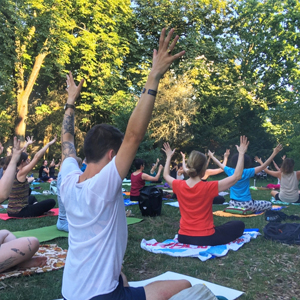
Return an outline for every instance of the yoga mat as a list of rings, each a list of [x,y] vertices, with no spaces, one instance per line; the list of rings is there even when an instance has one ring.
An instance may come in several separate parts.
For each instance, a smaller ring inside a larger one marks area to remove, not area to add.
[[[251,217],[256,217],[265,213],[266,212],[263,212],[255,214],[244,215],[238,214],[234,214],[222,211],[217,211],[213,212],[214,215],[222,217],[240,217],[244,218]]]
[[[32,218],[38,218],[50,216],[58,216],[59,212],[59,208],[56,208],[49,210],[54,213],[53,214],[49,214],[36,217],[29,217]],[[24,219],[24,218],[10,217],[9,217],[7,213],[2,213],[0,214],[0,218],[1,220],[16,219]],[[28,218],[26,218],[26,219],[30,219]]]
[[[178,209],[179,205],[178,201],[175,201],[173,202],[164,203],[164,204],[169,205],[175,207],[177,207]],[[228,205],[228,202],[225,202],[221,205]],[[164,200],[168,200],[170,199],[166,199]]]
[[[130,199],[124,199],[124,205],[126,206],[137,205],[138,203],[138,201],[130,201]]]
[[[192,257],[197,258],[202,261],[206,261],[213,258],[225,256],[231,250],[236,251],[242,247],[246,243],[250,242],[251,239],[255,238],[260,234],[257,229],[245,229],[245,230],[242,236],[233,241],[223,245],[211,246],[200,246],[188,244],[183,244],[178,242],[178,238],[177,234],[173,239],[169,239],[162,242],[158,242],[154,239],[148,240],[143,239],[140,244],[141,248],[147,251],[157,254],[166,254],[175,257]]]
[[[284,202],[277,200],[276,201],[273,197],[271,200],[272,204],[287,205],[300,205],[300,203],[294,203]]]
[[[18,238],[23,237],[28,237],[32,236],[38,238],[39,242],[43,242],[51,240],[60,237],[68,237],[68,233],[64,231],[61,231],[57,229],[56,225],[51,225],[53,226],[48,226],[29,230],[23,231],[17,231],[12,233]],[[127,225],[131,225],[142,221],[142,219],[130,217],[127,217]]]
[[[127,225],[130,225],[138,223],[144,220],[142,219],[132,217],[128,217],[126,218],[127,220]]]
[[[45,266],[41,267],[34,267],[27,269],[17,269],[12,271],[1,273],[0,274],[0,280],[3,280],[10,277],[27,276],[37,273],[42,273],[51,271],[59,269],[63,267],[64,267],[67,253],[67,250],[64,250],[56,245],[57,244],[50,244],[48,245],[40,245],[39,249],[35,254],[34,256],[46,256],[47,258],[47,262]]]
[[[38,238],[39,242],[43,242],[51,240],[60,237],[68,237],[68,233],[64,231],[61,231],[57,229],[56,225],[51,225],[53,226],[48,226],[29,230],[23,231],[17,231],[12,233],[18,238],[23,237],[28,237],[32,236]]]
[[[212,292],[214,294],[218,296],[222,296],[227,298],[228,300],[232,300],[236,299],[241,296],[244,292],[237,290],[233,289],[219,285],[193,277],[174,272],[169,271],[160,275],[146,280],[140,281],[135,281],[129,282],[129,286],[135,287],[144,286],[155,281],[162,280],[176,280],[185,279],[189,281],[190,281],[191,285],[193,286],[197,284],[203,284],[207,286]]]

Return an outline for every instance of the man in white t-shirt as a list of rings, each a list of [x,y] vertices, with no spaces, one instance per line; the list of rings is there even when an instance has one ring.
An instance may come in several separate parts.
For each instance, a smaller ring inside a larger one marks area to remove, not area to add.
[[[61,173],[62,181],[60,189],[61,198],[66,210],[69,227],[69,248],[63,276],[62,294],[66,300],[86,300],[90,299],[97,300],[121,299],[128,300],[165,300],[184,289],[190,287],[190,283],[184,280],[174,281],[159,281],[140,288],[130,288],[125,275],[121,273],[121,269],[127,242],[127,228],[124,205],[122,194],[122,182],[127,174],[148,126],[153,108],[158,85],[161,78],[173,61],[183,55],[184,51],[174,55],[170,54],[178,39],[178,35],[170,45],[173,29],[165,39],[165,29],[163,29],[160,39],[158,51],[154,50],[153,57],[153,65],[140,99],[129,121],[125,136],[117,129],[112,126],[105,124],[96,125],[87,133],[84,143],[84,150],[87,166],[84,172],[80,170],[75,159],[76,155],[74,144],[75,102],[79,95],[84,80],[76,87],[71,72],[67,78],[67,86],[68,96],[62,128],[62,162]]]

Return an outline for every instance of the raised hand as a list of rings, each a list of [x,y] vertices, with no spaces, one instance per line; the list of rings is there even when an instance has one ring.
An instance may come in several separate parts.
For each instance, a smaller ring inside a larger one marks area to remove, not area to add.
[[[226,149],[226,152],[224,153],[224,157],[227,157],[228,158],[230,154],[230,149]]]
[[[33,141],[33,136],[29,137],[31,136],[27,136],[26,141],[26,147],[34,143],[35,141],[34,139]]]
[[[182,160],[185,161],[185,154],[182,152],[180,152],[182,156]]]
[[[57,134],[55,134],[55,136],[53,140],[48,143],[49,146],[55,143],[57,139]]]
[[[159,163],[160,159],[159,161],[159,158],[157,158],[156,163]]]
[[[280,152],[283,148],[284,147],[280,144],[279,144],[275,147],[277,148],[274,148],[273,152],[277,153],[276,154]]]
[[[212,152],[209,150],[208,149],[208,154],[209,158],[212,158],[214,156],[214,152]]]
[[[159,168],[160,171],[161,169],[162,171],[163,167],[160,163]]]
[[[66,91],[68,92],[68,98],[67,103],[75,105],[74,104],[76,100],[79,96],[82,88],[83,82],[84,84],[84,79],[81,79],[81,80],[77,87],[76,85],[73,78],[72,72],[70,71],[66,81],[67,85]]]
[[[246,136],[240,136],[240,146],[236,145],[236,147],[239,153],[245,154],[247,150],[249,143],[249,141],[248,141]]]
[[[1,142],[0,144],[0,156],[3,152],[4,148]]]
[[[175,46],[179,38],[178,34],[174,39],[170,45],[170,42],[171,38],[174,32],[174,29],[171,29],[168,34],[166,38],[165,39],[166,29],[164,28],[161,33],[159,43],[159,47],[158,51],[154,49],[153,56],[153,63],[151,73],[158,79],[160,79],[169,68],[172,63],[177,59],[183,55],[184,55],[185,51],[182,51],[174,55],[171,54],[171,53]]]
[[[16,159],[18,161],[21,155],[21,154],[25,148],[26,147],[21,147],[20,144],[21,146],[21,141],[16,138],[18,137],[14,137],[13,146],[12,154],[12,158]]]
[[[286,156],[287,155],[283,155],[282,158],[282,160],[285,160]]]
[[[161,149],[166,153],[167,158],[168,157],[172,157],[175,152],[176,148],[173,150],[171,148],[168,142],[163,144],[164,148]]]
[[[261,159],[262,158],[260,158],[257,156],[255,156],[254,159],[255,161],[262,165],[263,163]]]

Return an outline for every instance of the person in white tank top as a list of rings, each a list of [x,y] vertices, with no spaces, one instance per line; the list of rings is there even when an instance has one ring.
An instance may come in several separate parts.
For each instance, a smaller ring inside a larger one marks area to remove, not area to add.
[[[284,202],[295,203],[300,203],[300,197],[298,188],[300,177],[300,171],[294,171],[294,160],[286,157],[283,161],[281,168],[277,171],[272,171],[267,169],[263,170],[268,174],[279,179],[280,181],[280,192],[275,191],[271,191],[271,195],[277,200]],[[257,158],[255,159],[261,164],[263,163],[261,159]]]

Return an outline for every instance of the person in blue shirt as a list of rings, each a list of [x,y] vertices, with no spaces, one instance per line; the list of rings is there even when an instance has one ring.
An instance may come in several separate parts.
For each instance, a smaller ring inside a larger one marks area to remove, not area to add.
[[[259,212],[271,209],[272,205],[270,201],[257,200],[253,200],[250,191],[250,178],[263,170],[271,163],[273,159],[282,149],[282,145],[278,144],[276,148],[273,151],[272,155],[267,159],[263,165],[254,168],[250,168],[251,164],[251,157],[245,154],[244,163],[244,170],[241,179],[234,185],[230,189],[230,199],[229,205],[241,208],[249,209],[255,212]],[[225,166],[218,161],[213,155],[209,150],[208,154],[214,162],[221,168],[222,168],[227,175],[230,176],[234,173],[237,162],[238,154],[233,155],[231,159],[231,163],[232,167]]]

